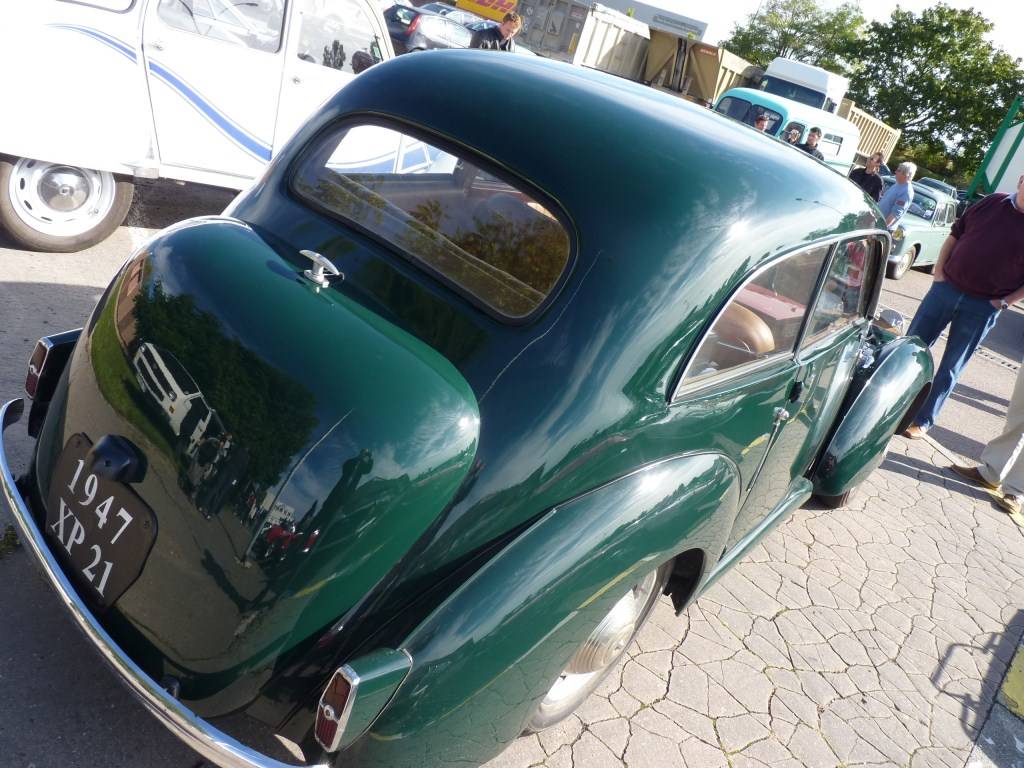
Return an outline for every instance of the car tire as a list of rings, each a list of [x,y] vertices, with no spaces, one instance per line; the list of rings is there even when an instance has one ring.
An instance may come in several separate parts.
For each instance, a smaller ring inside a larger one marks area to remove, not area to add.
[[[134,188],[131,182],[119,180],[111,173],[24,158],[0,158],[0,226],[23,248],[36,251],[69,252],[82,250],[103,241],[123,222],[131,205]]]
[[[550,728],[570,715],[596,690],[608,673],[613,669],[648,619],[664,590],[672,571],[673,562],[669,561],[643,578],[613,606],[576,653],[530,716],[524,729],[525,734],[535,733]]]
[[[855,489],[850,489],[842,494],[837,495],[815,494],[815,498],[828,509],[835,509],[846,506]]]
[[[914,246],[912,249],[908,249],[903,255],[903,257],[899,262],[893,263],[886,264],[886,276],[897,281],[902,278],[911,267],[919,251],[918,246]]]

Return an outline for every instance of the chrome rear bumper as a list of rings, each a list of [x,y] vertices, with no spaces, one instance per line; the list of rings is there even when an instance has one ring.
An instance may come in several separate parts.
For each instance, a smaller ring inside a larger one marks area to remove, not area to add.
[[[96,620],[82,601],[54,558],[16,485],[8,464],[3,434],[7,427],[19,421],[24,411],[24,401],[19,398],[5,403],[0,410],[0,497],[19,527],[21,540],[34,555],[54,588],[80,628],[121,679],[167,729],[206,759],[223,768],[295,768],[292,764],[283,763],[252,750],[197,716],[144,673],[113,640]],[[328,765],[320,762],[317,767]]]

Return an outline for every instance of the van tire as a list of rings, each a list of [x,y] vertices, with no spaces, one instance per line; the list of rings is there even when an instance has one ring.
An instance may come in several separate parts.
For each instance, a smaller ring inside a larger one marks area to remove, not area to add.
[[[0,225],[18,246],[27,250],[51,252],[73,252],[83,250],[105,240],[124,221],[133,200],[134,185],[107,172],[48,163],[22,158],[0,157]],[[33,186],[39,187],[42,181],[55,182],[54,172],[65,173],[70,186],[79,185],[78,193],[86,198],[73,209],[64,211],[50,207]],[[94,208],[89,214],[81,211],[88,207]]]

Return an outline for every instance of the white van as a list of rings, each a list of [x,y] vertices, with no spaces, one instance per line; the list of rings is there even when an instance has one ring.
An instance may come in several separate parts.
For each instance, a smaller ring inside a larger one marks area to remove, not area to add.
[[[192,377],[172,354],[144,341],[131,359],[137,381],[142,391],[148,394],[162,411],[174,435],[180,439],[185,453],[191,455],[209,426],[216,417]]]
[[[9,15],[0,34],[0,71],[4,72],[5,117],[0,123],[0,225],[24,248],[53,251],[77,251],[103,240],[122,222],[130,206],[134,179],[168,178],[242,190],[259,175],[270,159],[316,107],[362,70],[395,55],[377,3],[370,0],[35,0],[23,5],[16,20]]]

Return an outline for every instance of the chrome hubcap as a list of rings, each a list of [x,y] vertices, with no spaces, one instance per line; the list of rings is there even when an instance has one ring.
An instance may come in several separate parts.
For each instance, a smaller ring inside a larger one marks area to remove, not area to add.
[[[38,184],[38,195],[48,206],[57,211],[66,212],[74,211],[82,206],[89,197],[89,183],[82,171],[66,166],[51,166],[41,177]]]
[[[648,575],[616,603],[598,626],[584,642],[538,707],[538,716],[544,719],[558,720],[570,712],[597,687],[604,675],[626,648],[636,631],[658,582],[658,575],[656,571]]]

